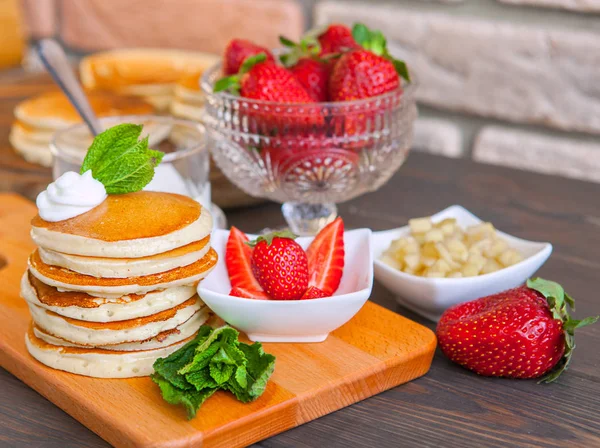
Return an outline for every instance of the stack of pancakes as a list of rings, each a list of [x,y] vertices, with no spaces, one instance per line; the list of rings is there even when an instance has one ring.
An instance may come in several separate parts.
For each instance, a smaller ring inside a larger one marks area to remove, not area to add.
[[[9,138],[11,145],[28,161],[50,167],[52,160],[49,145],[55,133],[81,121],[79,116],[64,94],[60,92],[49,92],[28,99],[18,104],[14,112],[16,119],[12,126]],[[86,92],[92,108],[99,117],[123,115],[151,114],[155,109],[149,104],[141,99],[133,96],[118,95],[110,92],[97,92]]]
[[[219,61],[218,56],[204,53],[167,49],[121,49],[97,53],[86,57],[80,62],[80,74],[82,82],[87,88],[108,90],[123,94],[140,96],[161,111],[168,110],[175,95],[176,85],[180,80],[198,78],[201,73]]]
[[[170,106],[170,111],[172,115],[182,118],[197,121],[201,121],[204,104],[204,96],[200,89],[200,82],[201,74],[195,74],[183,78],[176,84],[174,92],[174,98]]]
[[[212,217],[199,203],[187,197],[170,193],[138,192],[121,195],[109,195],[103,203],[86,213],[64,221],[48,222],[37,216],[33,219],[31,235],[38,248],[29,258],[29,268],[22,279],[21,295],[28,303],[33,321],[26,338],[27,348],[34,358],[53,368],[88,376],[107,378],[120,378],[150,375],[155,359],[169,355],[192,339],[200,327],[211,315],[196,293],[197,283],[210,272],[217,262],[217,255],[210,245]]]

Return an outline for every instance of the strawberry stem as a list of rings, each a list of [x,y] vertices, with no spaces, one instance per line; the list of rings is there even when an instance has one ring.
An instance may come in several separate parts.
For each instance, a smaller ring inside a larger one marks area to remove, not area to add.
[[[575,311],[575,303],[573,298],[566,293],[561,285],[555,282],[538,278],[532,278],[527,281],[527,287],[528,287],[540,293],[546,298],[549,308],[552,313],[554,318],[562,322],[565,339],[565,350],[563,356],[556,366],[546,375],[540,379],[539,383],[549,383],[555,381],[568,367],[571,361],[572,354],[576,346],[575,343],[574,333],[575,329],[590,325],[596,322],[600,316],[593,316],[580,320],[572,319],[569,313],[569,308]]]
[[[267,55],[263,52],[246,58],[242,64],[237,74],[221,78],[215,82],[214,89],[213,87],[214,92],[228,91],[228,92],[239,96],[241,88],[241,75],[245,74],[251,70],[256,64],[263,62],[267,60]]]
[[[273,232],[263,235],[259,236],[254,240],[244,243],[251,247],[255,247],[259,242],[264,241],[269,245],[273,244],[272,243],[274,238],[285,238],[295,240],[298,236],[289,230],[287,228],[286,230]]]

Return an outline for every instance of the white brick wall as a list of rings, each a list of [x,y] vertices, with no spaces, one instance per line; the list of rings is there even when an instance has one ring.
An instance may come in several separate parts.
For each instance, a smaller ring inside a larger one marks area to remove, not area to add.
[[[600,143],[581,142],[566,138],[558,138],[532,132],[520,131],[498,126],[491,126],[483,129],[476,139],[473,156],[474,160],[487,163],[512,167],[520,169],[558,175],[596,182],[600,182]]]
[[[528,5],[544,7],[551,7],[583,12],[592,11],[600,11],[600,0],[499,0],[500,2],[519,5]]]
[[[420,80],[418,97],[421,102],[437,107],[524,123],[536,123],[564,130],[600,133],[600,33],[559,30],[410,10],[399,6],[327,1],[316,6],[316,20],[319,24],[334,21],[352,22],[361,21],[382,30],[389,39],[392,52],[405,57]]]

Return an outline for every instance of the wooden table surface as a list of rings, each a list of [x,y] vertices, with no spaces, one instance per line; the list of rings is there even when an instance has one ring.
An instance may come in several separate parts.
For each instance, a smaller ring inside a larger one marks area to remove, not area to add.
[[[578,330],[577,347],[571,369],[556,383],[544,386],[529,380],[494,379],[479,377],[449,362],[438,350],[430,372],[424,377],[257,444],[264,447],[425,447],[540,446],[600,447],[600,324]],[[461,204],[482,218],[493,222],[499,229],[523,238],[554,243],[554,253],[538,275],[559,281],[577,301],[577,317],[600,314],[597,278],[600,271],[600,185],[479,164],[466,160],[456,160],[414,153],[392,180],[378,191],[341,205],[340,211],[348,227],[368,227],[379,230],[405,225],[409,217],[430,215],[452,204]],[[0,447],[107,447],[104,441],[7,372],[0,368]],[[7,137],[14,106],[19,100],[49,87],[48,78],[26,77],[17,72],[0,77],[0,191],[14,191],[33,199],[50,179],[50,171],[22,161],[8,145]],[[230,223],[250,232],[283,224],[278,205],[268,204],[258,207],[231,211],[227,214]],[[433,328],[434,324],[426,321],[397,305],[392,294],[376,283],[372,300]]]

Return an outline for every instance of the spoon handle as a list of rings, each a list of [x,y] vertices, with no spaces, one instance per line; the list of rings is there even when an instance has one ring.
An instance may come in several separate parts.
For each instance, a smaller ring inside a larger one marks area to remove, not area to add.
[[[41,60],[48,71],[56,83],[65,94],[73,106],[89,127],[91,132],[96,135],[102,132],[102,128],[95,114],[92,109],[82,88],[74,74],[70,64],[62,47],[54,39],[43,39],[38,42],[37,50]]]

